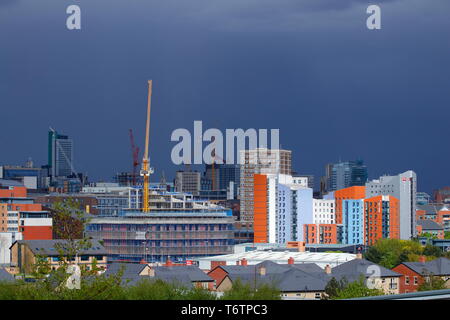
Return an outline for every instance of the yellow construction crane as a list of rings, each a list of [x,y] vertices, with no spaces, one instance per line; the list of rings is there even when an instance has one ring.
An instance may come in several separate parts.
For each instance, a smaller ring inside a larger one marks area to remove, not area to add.
[[[149,144],[150,120],[151,105],[152,87],[152,80],[148,80],[148,101],[147,112],[146,129],[145,146],[145,150],[143,159],[142,164],[142,169],[139,175],[143,176],[144,183],[143,184],[143,207],[142,212],[150,212],[149,203],[149,179],[150,175],[155,171],[150,167],[149,154],[148,156]]]

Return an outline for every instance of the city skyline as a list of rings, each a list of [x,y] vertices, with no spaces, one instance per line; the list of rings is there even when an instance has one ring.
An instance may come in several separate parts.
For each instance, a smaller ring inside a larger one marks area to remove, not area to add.
[[[32,4],[14,0],[0,6],[0,29],[13,31],[18,36],[12,39],[5,33],[0,34],[0,39],[5,45],[0,57],[5,62],[0,77],[0,103],[5,121],[0,130],[0,148],[9,152],[2,152],[2,164],[22,164],[31,156],[36,164],[46,164],[46,132],[50,125],[74,139],[76,170],[87,173],[92,180],[111,180],[116,172],[131,170],[131,154],[127,129],[133,128],[138,146],[143,146],[147,79],[154,79],[154,97],[150,143],[151,162],[156,171],[151,180],[158,181],[163,169],[167,175],[179,169],[170,163],[170,133],[176,128],[191,128],[194,120],[202,120],[209,128],[280,128],[280,141],[283,148],[293,151],[293,169],[302,174],[323,175],[326,163],[362,158],[369,169],[369,178],[412,170],[418,174],[418,189],[429,193],[447,184],[445,172],[450,152],[439,145],[440,137],[446,137],[449,98],[447,94],[450,43],[441,39],[448,39],[450,23],[445,12],[450,6],[447,1],[436,1],[431,4],[420,1],[382,1],[383,29],[372,32],[365,28],[366,1],[348,1],[346,5],[325,1],[316,5],[284,1],[276,12],[268,11],[274,2],[251,3],[245,9],[235,0],[214,8],[197,9],[205,3],[196,0],[176,7],[154,1],[143,4],[139,11],[123,2],[110,7],[106,1],[91,2],[79,1],[86,16],[83,29],[77,33],[68,32],[61,20],[66,4],[51,5],[49,1]],[[243,10],[248,20],[236,13],[238,9]],[[433,12],[433,21],[427,18]]]

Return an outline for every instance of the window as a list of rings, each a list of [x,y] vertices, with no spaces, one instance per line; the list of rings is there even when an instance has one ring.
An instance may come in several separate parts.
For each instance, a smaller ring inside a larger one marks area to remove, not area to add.
[[[414,276],[414,285],[417,285],[418,283],[418,277],[416,276]]]
[[[410,283],[410,281],[409,276],[405,276],[405,285],[409,285]]]
[[[321,293],[315,293],[315,299],[320,299],[321,297]]]

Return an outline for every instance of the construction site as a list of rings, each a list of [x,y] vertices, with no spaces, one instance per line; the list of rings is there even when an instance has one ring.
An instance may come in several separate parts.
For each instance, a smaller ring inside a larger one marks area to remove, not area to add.
[[[102,240],[110,261],[143,262],[155,263],[170,260],[182,263],[194,258],[231,253],[234,242],[233,224],[234,220],[231,210],[220,206],[208,201],[194,199],[191,194],[180,192],[169,192],[164,187],[150,186],[150,176],[154,171],[150,165],[149,152],[150,124],[152,88],[152,80],[148,80],[148,98],[145,137],[145,146],[141,169],[139,175],[143,185],[139,185],[137,172],[139,148],[135,146],[133,132],[129,131],[132,149],[133,163],[133,172],[128,176],[131,180],[128,197],[129,207],[121,211],[118,216],[95,217],[91,219],[86,227],[86,235],[98,240]]]

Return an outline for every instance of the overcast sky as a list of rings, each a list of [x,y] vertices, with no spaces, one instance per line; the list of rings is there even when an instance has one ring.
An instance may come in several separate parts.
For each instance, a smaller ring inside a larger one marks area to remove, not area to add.
[[[205,128],[279,128],[282,147],[293,151],[293,165],[296,172],[313,174],[319,179],[327,162],[363,158],[368,166],[370,179],[385,174],[395,174],[411,169],[418,173],[418,190],[427,192],[449,184],[450,54],[450,0],[397,0],[369,2],[361,0],[32,0],[0,0],[0,164],[22,164],[31,156],[38,166],[47,162],[47,131],[49,126],[75,139],[75,168],[95,179],[110,180],[115,172],[131,170],[131,156],[128,128],[135,130],[137,144],[143,147],[148,78],[154,81],[150,146],[151,161],[156,170],[152,180],[159,180],[162,169],[170,179],[177,168],[171,164],[170,153],[175,143],[170,141],[171,132],[178,128],[193,129],[193,120],[202,120]],[[69,31],[66,27],[66,7],[78,3],[82,12],[82,31]],[[382,29],[374,31],[366,29],[367,5],[380,4],[382,11]]]

